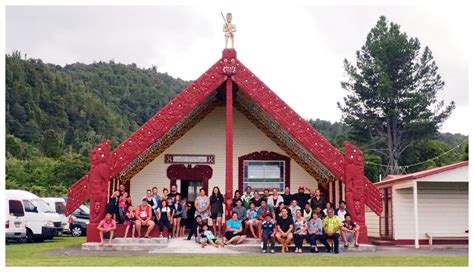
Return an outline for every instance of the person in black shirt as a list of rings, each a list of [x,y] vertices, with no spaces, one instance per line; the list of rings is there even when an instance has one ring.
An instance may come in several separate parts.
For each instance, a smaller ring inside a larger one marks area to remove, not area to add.
[[[268,200],[270,196],[269,193],[269,189],[264,189],[263,194],[264,192],[263,199],[266,200],[264,201],[268,203]]]
[[[220,191],[219,186],[218,188],[217,186],[213,188],[212,194],[210,197],[210,204],[211,216],[210,216],[212,220],[213,232],[217,238],[222,236],[222,218],[224,210],[223,209],[224,198]],[[216,229],[216,225],[217,227],[217,232]]]
[[[119,198],[120,192],[118,191],[114,191],[111,196],[108,203],[107,202],[106,213],[110,213],[113,217],[114,220],[118,220],[116,219],[119,218],[119,205],[118,207],[119,202]]]
[[[254,197],[249,201],[252,203],[254,203],[257,208],[261,206],[261,201],[263,200],[260,196],[259,192],[255,190],[254,193]]]
[[[285,206],[289,206],[290,205],[292,200],[293,200],[293,196],[290,192],[290,188],[287,186],[286,185],[284,194],[282,194],[282,195],[284,202]]]
[[[326,201],[324,197],[320,195],[322,194],[321,193],[319,189],[317,189],[316,192],[315,196],[310,200],[311,207],[314,211],[316,208],[316,207],[320,207],[322,211],[326,206]]]
[[[278,206],[274,209],[275,215],[278,218],[281,214],[281,210],[286,207],[284,203],[285,202],[280,202]]]
[[[172,198],[173,205],[176,201],[176,195],[178,194],[177,190],[177,186],[176,185],[172,185],[171,187],[171,191],[168,195],[168,197]]]
[[[305,205],[308,201],[310,198],[310,194],[306,193],[304,193],[306,188],[306,190],[310,191],[310,190],[302,185],[300,185],[298,189],[298,193],[297,193],[293,195],[293,199],[298,201],[297,202],[298,206],[303,207],[305,207]]]
[[[192,226],[191,225],[190,231],[187,238],[184,239],[189,240],[191,240],[192,236],[194,235],[196,239],[196,242],[198,242],[198,238],[199,238],[201,233],[203,232],[203,228],[204,224],[200,215],[199,215],[194,219],[196,220]]]
[[[236,207],[237,203],[237,200],[241,200],[241,194],[239,190],[237,190],[234,192],[233,205],[232,207]]]
[[[294,224],[293,220],[291,216],[289,216],[287,208],[283,208],[281,211],[281,216],[277,218],[277,232],[275,236],[279,243],[282,244],[282,248],[281,252],[284,253],[288,251],[288,245],[292,242],[293,238],[293,234],[292,232],[294,228]]]

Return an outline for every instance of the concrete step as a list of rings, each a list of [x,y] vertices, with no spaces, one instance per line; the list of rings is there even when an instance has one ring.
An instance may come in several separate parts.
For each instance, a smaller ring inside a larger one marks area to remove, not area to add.
[[[257,253],[261,252],[262,248],[260,243],[257,244],[244,243],[237,245],[229,245],[225,246],[226,248],[237,251],[249,252],[253,252]],[[348,248],[344,248],[343,243],[339,248],[339,252],[371,252],[376,250],[376,246],[367,244],[360,244],[359,247],[355,247],[351,244]],[[303,249],[302,247],[303,252],[310,252],[311,248],[309,244],[303,244]],[[317,247],[320,252],[325,252],[326,250],[324,246],[318,242]],[[277,243],[275,246],[276,253],[281,251],[281,245]],[[289,248],[289,252],[294,252],[295,248],[294,244],[290,244],[288,248]]]
[[[82,245],[82,250],[93,251],[108,251],[106,250],[113,251],[149,251],[161,248],[164,248],[168,245],[166,244],[114,244],[113,243],[111,247],[109,247],[106,241],[103,246],[98,243],[94,242],[87,242],[83,244]]]
[[[167,244],[168,242],[168,238],[114,238],[112,241],[113,244]]]
[[[374,245],[383,246],[394,246],[396,245],[395,241],[391,240],[383,240],[375,239],[377,240],[373,240],[369,241]]]

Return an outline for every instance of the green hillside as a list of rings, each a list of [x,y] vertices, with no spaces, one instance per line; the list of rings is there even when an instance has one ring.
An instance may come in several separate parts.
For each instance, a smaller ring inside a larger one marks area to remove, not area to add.
[[[159,72],[153,67],[148,69],[140,68],[133,64],[128,65],[111,62],[99,62],[91,64],[78,63],[62,66],[44,63],[38,59],[24,59],[18,51],[6,57],[6,188],[15,188],[24,189],[45,196],[56,196],[65,194],[68,188],[89,169],[89,153],[91,148],[106,139],[110,139],[113,147],[122,141],[166,104],[190,83]],[[423,161],[439,155],[467,140],[467,136],[447,133],[439,133],[429,139],[421,139],[402,160],[405,165]],[[340,149],[344,140],[348,139],[357,144],[358,140],[346,125],[317,119],[308,121]],[[360,145],[366,156],[366,173],[372,180],[376,180],[379,174],[383,174],[384,168],[374,164],[384,164],[384,159],[368,147]],[[462,145],[442,158],[412,167],[406,171],[414,171],[450,163],[463,159],[466,153]]]

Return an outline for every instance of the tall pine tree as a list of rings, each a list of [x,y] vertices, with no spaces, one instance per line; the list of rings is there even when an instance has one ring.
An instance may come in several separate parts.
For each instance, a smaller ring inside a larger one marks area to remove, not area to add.
[[[355,66],[345,59],[344,66],[348,79],[340,83],[349,93],[344,99],[344,104],[337,103],[343,114],[343,121],[351,127],[359,142],[364,142],[372,146],[374,150],[382,154],[389,167],[388,171],[391,175],[400,173],[399,162],[403,153],[417,140],[432,136],[449,116],[456,105],[452,102],[445,106],[443,101],[437,101],[436,94],[443,89],[444,83],[437,71],[438,68],[428,47],[421,50],[420,43],[417,38],[409,38],[406,33],[400,32],[400,26],[381,16],[376,25],[368,34],[365,45],[356,54],[356,62]]]

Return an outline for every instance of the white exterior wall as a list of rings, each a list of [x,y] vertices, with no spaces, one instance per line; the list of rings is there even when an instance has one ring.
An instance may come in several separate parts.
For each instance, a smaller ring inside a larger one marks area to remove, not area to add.
[[[379,216],[376,215],[370,208],[366,206],[365,213],[367,230],[368,232],[368,236],[371,237],[380,237],[380,225]]]
[[[169,188],[170,181],[166,175],[166,170],[169,165],[164,163],[164,154],[211,154],[215,155],[215,164],[209,164],[213,169],[213,173],[212,177],[209,181],[209,190],[214,186],[219,186],[222,192],[225,192],[225,136],[226,129],[225,118],[225,107],[219,106],[167,149],[141,171],[131,179],[130,193],[134,203],[138,203],[140,199],[144,196],[147,189],[157,186],[160,192],[164,187]],[[233,170],[234,190],[238,189],[238,157],[257,151],[271,151],[288,156],[284,151],[280,149],[277,145],[255,126],[243,115],[238,111],[234,109],[234,161]],[[297,191],[297,187],[301,184],[314,189],[317,187],[317,181],[293,160],[291,158],[290,167],[290,181],[292,193]],[[180,181],[177,182],[179,192]]]
[[[468,182],[457,182],[418,182],[418,188],[419,238],[420,239],[426,239],[425,233],[462,233],[468,229]],[[394,239],[414,239],[413,188],[405,188],[393,191],[393,209]]]

